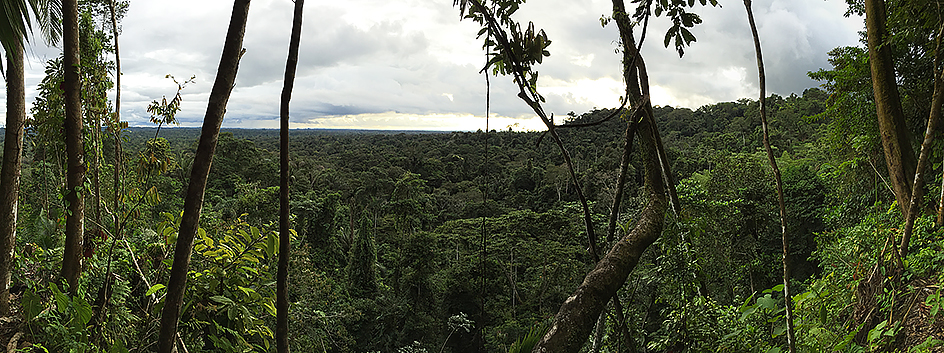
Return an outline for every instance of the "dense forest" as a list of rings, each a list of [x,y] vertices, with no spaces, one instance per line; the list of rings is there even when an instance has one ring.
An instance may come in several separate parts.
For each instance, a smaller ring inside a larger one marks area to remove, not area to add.
[[[121,1],[62,1],[61,13],[75,15],[73,32],[60,28],[63,42],[71,35],[82,52],[78,63],[67,54],[49,61],[35,101],[17,103],[10,92],[4,138],[0,238],[0,285],[0,341],[11,352],[275,352],[513,352],[534,351],[629,352],[940,352],[944,347],[944,220],[944,151],[938,130],[944,93],[938,49],[942,23],[929,1],[850,1],[850,11],[873,14],[875,2],[889,6],[880,27],[894,38],[878,46],[863,32],[864,47],[841,47],[829,52],[831,66],[808,74],[823,86],[787,96],[765,95],[690,109],[648,104],[648,82],[631,35],[621,38],[627,84],[624,107],[570,113],[547,131],[457,131],[290,130],[287,148],[280,130],[235,129],[174,127],[187,80],[175,79],[179,91],[150,105],[152,127],[128,127],[115,112],[118,102],[109,97],[120,64],[107,58],[117,51],[117,24],[129,4]],[[507,25],[519,2],[505,1],[492,10],[472,0],[456,2],[464,16],[483,24],[496,72],[514,76],[525,104],[544,114],[531,78],[548,42],[543,33]],[[645,5],[680,19],[664,43],[675,37],[679,54],[689,42],[692,1],[632,2],[640,6],[633,18],[648,20]],[[3,32],[8,93],[22,77],[22,40]],[[880,50],[888,52],[894,99],[879,94]],[[613,25],[632,35],[629,13],[614,6]],[[199,169],[207,167],[198,199],[192,199]],[[28,1],[20,11],[40,11],[51,4]],[[557,347],[555,339],[578,331],[583,335]],[[287,311],[278,304],[280,283],[286,285]],[[238,44],[223,50],[238,63]],[[279,259],[287,261],[285,282],[279,277]],[[7,13],[1,30],[20,22]],[[280,315],[288,320],[286,333],[277,328]],[[69,85],[78,82],[83,86],[71,99]],[[505,28],[515,41],[491,33]],[[292,213],[281,220],[283,199]],[[624,277],[607,277],[616,266]],[[275,343],[285,333],[288,347]]]

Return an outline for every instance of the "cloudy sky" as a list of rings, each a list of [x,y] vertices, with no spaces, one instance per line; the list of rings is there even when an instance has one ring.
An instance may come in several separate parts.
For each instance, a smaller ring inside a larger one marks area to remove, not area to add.
[[[306,4],[299,64],[291,108],[292,128],[323,128],[473,130],[485,127],[486,83],[479,71],[485,60],[474,22],[461,20],[451,0],[308,0]],[[201,126],[232,7],[231,0],[132,0],[120,37],[122,60],[122,118],[134,126],[148,126],[147,103],[175,93],[176,86],[166,75],[185,79],[195,75],[197,81],[185,87],[179,118],[183,126]],[[547,98],[547,110],[558,115],[617,106],[621,90],[616,25],[601,27],[600,16],[611,12],[610,0],[533,0],[522,6],[517,19],[544,29],[553,43],[540,71],[539,91]],[[753,46],[743,4],[737,0],[722,0],[722,8],[695,8],[705,22],[693,30],[698,39],[681,59],[673,49],[663,48],[661,39],[669,25],[661,19],[651,23],[650,36],[643,49],[650,74],[654,104],[696,108],[705,104],[756,96],[757,88]],[[766,60],[768,91],[787,96],[819,84],[807,78],[806,72],[828,66],[826,51],[838,46],[857,45],[862,18],[844,18],[844,0],[756,0],[753,4]],[[237,82],[223,126],[278,128],[279,100],[294,6],[291,0],[253,0]],[[492,77],[490,128],[543,129],[543,125],[518,98],[510,77]],[[43,62],[59,54],[58,48],[37,47],[34,39],[27,66],[28,105],[34,100],[36,84],[43,78]]]

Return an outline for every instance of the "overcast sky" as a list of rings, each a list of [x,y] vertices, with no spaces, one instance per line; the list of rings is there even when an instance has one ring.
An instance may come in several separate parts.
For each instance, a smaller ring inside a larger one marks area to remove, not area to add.
[[[485,60],[474,22],[461,20],[451,0],[376,0],[310,1],[306,1],[298,71],[291,108],[292,128],[471,130],[485,128],[486,77],[478,73]],[[196,82],[185,87],[179,118],[183,126],[201,126],[232,8],[232,0],[132,0],[119,37],[122,57],[122,118],[134,126],[150,126],[145,108],[150,101],[174,94],[176,87],[167,74],[183,79],[196,75]],[[722,7],[695,8],[705,22],[692,30],[698,39],[682,58],[661,43],[668,24],[662,19],[652,22],[643,51],[650,75],[654,104],[689,108],[758,95],[753,46],[743,4],[738,0],[721,0]],[[534,0],[524,4],[516,17],[544,29],[553,43],[540,70],[539,91],[547,98],[547,110],[558,115],[617,106],[622,90],[615,23],[602,28],[599,17],[612,11],[610,0]],[[844,18],[844,0],[757,0],[753,3],[766,61],[768,91],[785,96],[819,84],[806,77],[806,72],[828,66],[826,52],[837,46],[857,45],[862,18]],[[294,7],[291,0],[253,0],[251,6],[237,84],[228,105],[223,127],[278,128],[279,101]],[[515,124],[516,129],[542,130],[543,125],[517,96],[510,77],[492,77],[490,129],[504,129]],[[31,105],[43,73],[43,62],[59,54],[58,48],[36,47],[37,39],[27,53],[27,104]]]

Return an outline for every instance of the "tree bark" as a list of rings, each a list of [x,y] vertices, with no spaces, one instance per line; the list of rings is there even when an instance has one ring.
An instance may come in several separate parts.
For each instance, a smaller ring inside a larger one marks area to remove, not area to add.
[[[114,41],[114,45],[116,68],[116,81],[115,88],[116,92],[115,101],[115,110],[113,118],[111,132],[114,139],[114,156],[113,187],[113,208],[112,213],[114,225],[113,237],[118,237],[121,232],[121,208],[120,204],[121,186],[120,180],[121,160],[121,141],[120,137],[121,125],[120,115],[121,99],[121,64],[119,46],[115,0],[110,0],[108,4],[110,13]]]
[[[644,162],[646,193],[649,201],[639,216],[639,220],[633,230],[618,241],[585,278],[583,282],[561,307],[549,331],[536,346],[532,352],[579,352],[591,332],[594,322],[637,264],[644,251],[661,235],[665,213],[668,207],[666,184],[667,180],[663,172],[663,165],[659,155],[660,141],[652,114],[651,104],[648,98],[648,77],[643,59],[636,50],[631,25],[622,0],[613,0],[614,17],[617,23],[623,45],[623,67],[627,93],[636,106],[642,105],[641,113],[643,118],[639,120],[637,130],[640,140],[640,153]]]
[[[231,18],[224,45],[217,75],[210,95],[200,138],[194,159],[180,227],[164,305],[162,312],[158,343],[158,353],[168,353],[176,351],[175,341],[177,330],[177,325],[184,292],[194,239],[199,227],[199,222],[208,175],[216,147],[226,105],[235,83],[249,8],[250,0],[235,0]]]
[[[922,143],[915,173],[911,198],[908,207],[911,211],[907,214],[905,226],[900,246],[900,255],[903,259],[908,254],[910,240],[918,213],[921,201],[924,195],[924,188],[925,181],[924,172],[927,167],[933,141],[937,135],[938,127],[942,118],[942,104],[944,104],[944,84],[942,76],[944,72],[940,69],[941,63],[940,52],[941,40],[944,33],[944,23],[942,23],[937,35],[934,64],[934,87],[930,112],[924,139]]]
[[[769,129],[766,116],[766,78],[760,41],[751,7],[751,0],[744,0],[745,6],[754,42],[759,78],[759,101],[763,135],[763,142],[770,166],[774,175],[776,186],[782,235],[782,242],[783,286],[785,302],[785,316],[788,351],[792,353],[796,352],[793,319],[792,300],[790,280],[791,276],[790,259],[790,244],[786,226],[786,216],[785,203],[781,173],[773,154],[769,139]]]
[[[302,25],[304,0],[295,0],[294,17],[281,99],[280,116],[280,222],[279,252],[277,282],[277,314],[276,331],[277,353],[289,353],[288,324],[289,305],[287,295],[288,262],[290,254],[290,224],[289,181],[290,176],[289,163],[289,108],[296,72]]]
[[[64,56],[65,130],[67,165],[67,191],[64,199],[68,205],[66,219],[64,253],[61,274],[68,284],[71,294],[75,292],[81,271],[84,230],[84,187],[85,169],[83,135],[83,122],[81,108],[81,83],[79,77],[80,64],[78,26],[78,7],[77,0],[62,0]]]
[[[19,180],[20,180],[24,122],[26,117],[24,69],[24,49],[22,40],[15,40],[11,45],[11,50],[6,53],[7,68],[6,83],[6,118],[3,160],[0,169],[0,316],[7,316],[10,311],[9,301],[11,276],[15,243],[18,202]]]
[[[639,125],[640,149],[644,162],[646,178],[646,186],[649,202],[640,215],[638,223],[632,231],[617,242],[613,247],[597,264],[573,294],[562,305],[549,331],[535,348],[533,352],[579,352],[590,334],[595,322],[607,303],[624,283],[628,275],[637,264],[644,250],[660,236],[663,228],[663,217],[668,206],[657,151],[655,147],[655,127],[650,119],[644,119]]]
[[[886,30],[886,16],[884,0],[865,0],[867,40],[873,88],[881,138],[891,181],[897,201],[902,211],[903,218],[908,216],[914,172],[917,164],[902,110],[890,48],[885,44]]]

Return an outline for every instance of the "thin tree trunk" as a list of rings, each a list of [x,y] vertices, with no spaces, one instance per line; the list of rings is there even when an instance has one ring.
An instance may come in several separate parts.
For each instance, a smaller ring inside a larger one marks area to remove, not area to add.
[[[289,305],[287,294],[288,262],[290,254],[290,227],[289,182],[290,175],[289,166],[289,108],[295,78],[302,25],[304,0],[295,0],[294,17],[281,101],[280,116],[280,222],[279,252],[277,282],[277,314],[276,331],[277,353],[289,353],[288,324]]]
[[[890,178],[903,218],[908,215],[914,173],[917,165],[906,127],[896,80],[890,48],[885,43],[886,29],[885,23],[886,17],[884,0],[865,0],[867,37],[873,89],[880,132]]]
[[[603,336],[605,332],[606,320],[606,313],[602,311],[597,320],[596,324],[594,328],[594,334],[591,348],[590,352],[595,353],[599,353],[602,346]]]
[[[25,104],[24,55],[23,40],[11,44],[12,49],[6,53],[7,69],[6,80],[6,118],[3,160],[0,170],[0,316],[7,316],[10,312],[9,299],[14,250],[15,246],[19,183],[20,178],[23,137],[23,128],[26,116]]]
[[[942,104],[944,104],[944,83],[941,76],[944,72],[940,70],[941,61],[940,54],[941,38],[944,31],[944,23],[942,23],[937,36],[933,71],[934,77],[934,88],[930,112],[924,139],[921,146],[918,162],[914,178],[913,187],[909,203],[907,216],[900,247],[901,257],[904,258],[909,253],[909,245],[915,221],[920,210],[920,204],[924,194],[923,188],[925,183],[924,170],[927,169],[928,159],[930,155],[933,141],[937,134],[938,127],[942,118]]]
[[[941,193],[939,199],[937,216],[936,223],[937,227],[944,225],[944,173],[942,173]],[[944,161],[942,161],[942,165],[944,165]]]
[[[628,177],[628,168],[630,160],[632,156],[632,146],[637,126],[636,121],[633,117],[634,113],[629,119],[625,133],[624,140],[624,152],[621,161],[620,171],[617,180],[617,184],[608,224],[606,241],[611,242],[615,240],[616,228],[620,212],[622,197],[624,193],[626,181]]]
[[[158,339],[158,353],[168,353],[176,351],[175,342],[178,320],[184,292],[194,239],[199,227],[199,222],[208,175],[216,147],[226,105],[235,83],[249,8],[250,0],[235,0],[231,18],[224,45],[217,75],[210,95],[198,146],[195,154],[176,246],[162,314]]]
[[[753,38],[756,54],[759,79],[759,101],[763,132],[763,142],[767,156],[775,178],[779,209],[782,237],[782,251],[783,277],[787,342],[789,352],[795,353],[795,343],[790,276],[790,244],[786,226],[786,217],[785,204],[781,174],[769,142],[769,129],[766,116],[766,85],[765,72],[760,41],[751,7],[751,0],[743,0],[746,10]]]
[[[117,0],[110,0],[108,3],[110,13],[114,44],[116,67],[116,72],[115,76],[116,82],[115,89],[116,89],[114,122],[119,124],[120,120],[121,92],[121,66],[118,36],[119,36],[117,23],[117,19],[115,1]]]
[[[119,46],[117,21],[115,5],[116,0],[112,0],[108,2],[111,20],[114,42],[116,69],[116,85],[115,110],[112,125],[112,133],[114,140],[114,150],[113,193],[113,210],[114,230],[113,237],[119,237],[121,230],[121,210],[120,205],[121,185],[120,181],[121,161],[121,141],[120,137],[121,125],[120,115],[121,97],[121,66]]]
[[[79,62],[78,9],[77,0],[62,0],[63,18],[64,65],[65,79],[64,83],[65,99],[65,131],[67,162],[67,191],[65,200],[68,205],[66,219],[65,242],[61,275],[67,282],[72,294],[76,289],[81,271],[81,262],[83,246],[84,216],[85,209],[84,196],[84,189],[85,168],[83,138],[83,122],[81,108],[81,83],[79,79]]]
[[[517,69],[511,70],[519,90],[518,97],[531,107],[548,129],[547,133],[549,133],[560,151],[565,163],[568,167],[569,175],[575,186],[577,196],[582,206],[584,222],[591,256],[594,262],[599,261],[600,253],[598,249],[597,239],[592,222],[591,211],[577,176],[575,167],[569,152],[564,146],[562,141],[556,130],[556,126],[540,104],[544,100],[528,82],[524,72],[517,68],[522,67],[519,60],[510,45],[506,35],[491,12],[478,0],[472,0],[473,6],[477,7],[482,14],[486,14],[487,26],[491,28],[489,36],[494,36],[502,51],[506,53],[512,62],[511,65]]]

